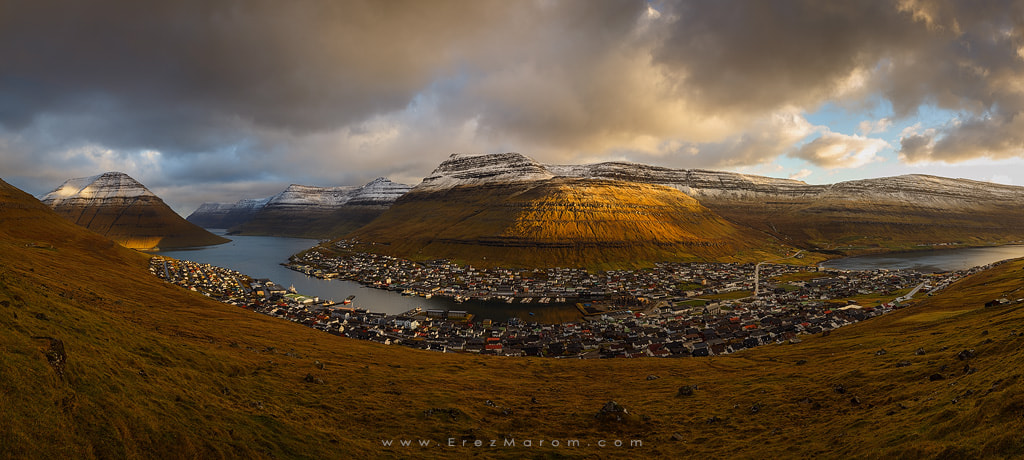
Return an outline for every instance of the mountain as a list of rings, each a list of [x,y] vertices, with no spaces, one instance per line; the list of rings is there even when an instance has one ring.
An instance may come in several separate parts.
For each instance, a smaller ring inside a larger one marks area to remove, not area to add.
[[[595,263],[600,266],[630,265],[672,260],[752,261],[798,248],[808,251],[807,261],[819,260],[825,254],[852,254],[917,249],[939,245],[988,245],[1024,241],[1024,209],[1017,204],[1024,201],[1024,188],[966,180],[916,175],[812,185],[800,181],[696,169],[672,169],[626,162],[611,162],[588,165],[546,165],[517,153],[481,155],[452,155],[376,221],[350,235],[359,241],[377,243],[365,249],[413,258],[452,258],[479,264],[548,265]]]
[[[1014,242],[1024,239],[1024,209],[1017,204],[1024,200],[1024,187],[923,175],[910,175],[851,181],[822,185],[811,185],[798,181],[705,170],[679,170],[629,163],[616,162],[593,165],[549,168],[564,175],[600,178],[662,185],[678,189],[696,198],[703,204],[733,222],[765,232],[801,248],[851,254],[892,250],[914,249],[923,246],[952,243],[983,245]]]
[[[232,234],[261,235],[318,238],[337,237],[368,223],[385,211],[399,197],[410,190],[411,186],[395,183],[385,178],[378,178],[362,186],[318,187],[292,184],[284,191],[270,198],[260,207],[255,202],[249,219],[229,227]],[[200,213],[201,208],[188,218],[194,222],[206,220],[209,212]]]
[[[251,219],[269,202],[272,197],[260,199],[244,199],[234,203],[204,203],[185,219],[203,228],[227,229],[246,222]]]
[[[382,458],[386,457],[459,458],[586,457],[627,458],[813,457],[823,454],[845,458],[1018,458],[1024,426],[1024,330],[1022,259],[1002,264],[965,279],[906,308],[821,335],[804,335],[801,343],[774,344],[714,358],[581,360],[499,357],[422,351],[338,337],[297,324],[227,305],[164,282],[149,273],[147,257],[64,220],[30,196],[0,180],[0,358],[0,447],[2,458]],[[610,400],[633,414],[620,420],[597,417]],[[1009,304],[985,307],[991,300],[1006,297]]]
[[[411,258],[448,258],[479,265],[612,267],[646,265],[665,260],[702,260],[747,261],[777,258],[788,250],[764,234],[731,223],[686,194],[672,187],[582,175],[566,175],[521,155],[515,153],[492,155],[454,155],[377,219],[347,236],[373,245],[372,250]]]
[[[136,180],[121,172],[109,172],[95,176],[68,180],[59,187],[42,197],[41,201],[58,213],[75,223],[108,237],[128,248],[141,249],[188,247],[219,244],[229,241],[188,222],[177,214],[158,197]]]

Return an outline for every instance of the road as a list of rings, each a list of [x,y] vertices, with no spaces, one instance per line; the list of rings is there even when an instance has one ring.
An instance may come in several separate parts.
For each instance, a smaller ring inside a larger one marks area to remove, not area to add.
[[[928,283],[926,282],[922,282],[905,295],[893,300],[899,302],[904,302],[911,299],[918,292]]]

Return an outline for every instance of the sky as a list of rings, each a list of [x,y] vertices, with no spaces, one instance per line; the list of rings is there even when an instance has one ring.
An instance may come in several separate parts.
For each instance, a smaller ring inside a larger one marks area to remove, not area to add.
[[[184,216],[204,202],[271,196],[292,183],[326,186],[363,184],[379,176],[414,185],[452,153],[518,152],[545,163],[574,164],[624,160],[675,168],[704,168],[797,179],[816,184],[906,174],[931,174],[1024,186],[1024,1],[865,0],[861,1],[720,1],[476,0],[450,1],[177,0],[164,2],[114,1],[0,0],[0,178],[30,193],[43,195],[69,178],[120,170],[141,181]]]

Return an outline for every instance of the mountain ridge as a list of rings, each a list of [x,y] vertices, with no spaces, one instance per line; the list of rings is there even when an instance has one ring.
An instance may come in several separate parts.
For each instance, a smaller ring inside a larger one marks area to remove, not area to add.
[[[1024,187],[958,178],[952,178],[923,174],[915,174],[843,181],[830,184],[809,184],[803,181],[697,168],[693,169],[677,169],[624,161],[614,161],[580,165],[564,165],[542,164],[522,154],[511,152],[500,154],[454,154],[442,163],[415,188],[420,190],[441,188],[507,179],[520,181],[546,179],[557,177],[590,178],[649,183],[673,187],[698,198],[715,194],[714,191],[731,192],[739,191],[778,195],[791,194],[798,196],[817,195],[840,191],[873,188],[891,189],[895,186],[928,183],[935,184],[934,191],[953,189],[962,190],[964,185],[985,193],[987,197],[1024,197]]]
[[[379,177],[361,186],[342,186],[326,187],[292,184],[281,192],[263,199],[245,199],[232,204],[218,203],[204,203],[186,219],[208,228],[226,228],[232,234],[316,238],[330,238],[347,233],[371,221],[383,212],[399,197],[413,187],[393,182],[383,177]]]
[[[410,192],[410,196],[436,196],[458,188],[508,186],[562,179],[614,181],[621,184],[647,184],[668,187],[694,198],[702,205],[736,225],[767,235],[778,243],[814,252],[845,255],[917,249],[934,245],[982,245],[1005,244],[1024,240],[1024,210],[1013,204],[1024,201],[1024,187],[926,175],[908,175],[813,185],[800,181],[701,169],[675,169],[620,161],[580,165],[545,165],[518,153],[476,155],[454,154],[442,163]],[[401,219],[407,221],[417,219],[410,213]],[[357,231],[353,237],[365,236]],[[385,233],[383,242],[390,241]]]

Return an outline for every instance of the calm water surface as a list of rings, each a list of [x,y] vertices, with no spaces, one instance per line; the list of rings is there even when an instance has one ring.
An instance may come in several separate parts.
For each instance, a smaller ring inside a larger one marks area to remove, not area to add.
[[[486,318],[501,322],[513,317],[531,321],[554,323],[577,320],[581,317],[574,305],[537,304],[467,301],[461,304],[449,299],[439,298],[426,299],[416,296],[403,296],[397,292],[366,287],[356,282],[340,280],[323,280],[288,269],[279,264],[287,262],[289,256],[316,245],[317,240],[295,238],[225,235],[225,230],[209,229],[214,233],[230,238],[231,242],[220,245],[197,248],[159,251],[158,254],[178,259],[214,265],[234,270],[255,278],[267,278],[285,287],[293,286],[301,294],[339,301],[355,294],[354,305],[371,311],[392,314],[402,313],[416,307],[427,309],[464,310],[474,314],[478,320]]]
[[[945,272],[970,268],[1012,258],[1024,257],[1024,245],[1007,245],[1009,246],[918,251],[913,252],[871,255],[853,257],[831,260],[819,264],[824,267],[849,270],[893,269],[911,269],[927,273]]]

